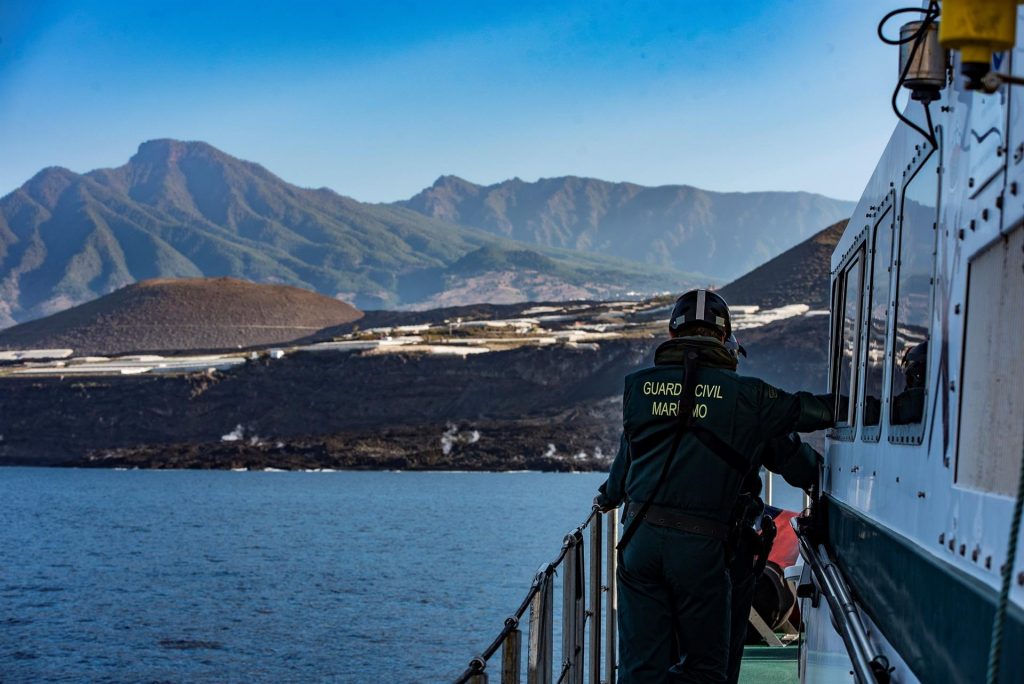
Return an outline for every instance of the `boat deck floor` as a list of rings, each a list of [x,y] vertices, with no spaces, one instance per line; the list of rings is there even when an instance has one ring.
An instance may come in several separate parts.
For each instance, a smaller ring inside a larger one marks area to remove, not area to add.
[[[745,646],[739,680],[740,684],[795,684],[799,681],[798,672],[798,650],[795,645],[781,648],[775,648],[764,646]]]

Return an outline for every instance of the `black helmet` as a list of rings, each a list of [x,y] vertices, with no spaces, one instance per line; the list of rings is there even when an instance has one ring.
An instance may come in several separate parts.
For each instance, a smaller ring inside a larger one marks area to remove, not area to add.
[[[687,324],[696,323],[704,323],[721,332],[726,339],[732,335],[731,318],[728,305],[724,299],[715,292],[703,289],[689,291],[678,298],[672,312],[669,324],[670,331],[677,332]]]

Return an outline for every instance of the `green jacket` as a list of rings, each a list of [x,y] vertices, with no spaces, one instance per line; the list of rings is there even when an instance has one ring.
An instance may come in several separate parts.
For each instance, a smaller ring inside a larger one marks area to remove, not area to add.
[[[798,486],[809,487],[817,473],[814,450],[766,448],[769,443],[794,431],[811,431],[831,426],[833,419],[829,403],[806,392],[786,393],[757,378],[740,376],[735,372],[736,362],[719,341],[709,338],[691,337],[672,339],[657,348],[654,365],[626,376],[623,403],[623,436],[607,480],[600,488],[599,502],[605,507],[616,506],[626,500],[644,502],[655,488],[679,424],[678,414],[683,383],[683,355],[696,351],[698,367],[693,412],[694,424],[705,428],[747,460],[743,464],[752,470],[763,465]],[[664,483],[653,502],[721,522],[729,520],[745,474],[729,464],[690,432],[683,434]]]

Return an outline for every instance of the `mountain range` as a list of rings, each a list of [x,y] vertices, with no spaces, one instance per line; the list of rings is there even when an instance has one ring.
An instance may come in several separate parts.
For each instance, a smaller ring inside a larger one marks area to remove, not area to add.
[[[527,183],[517,178],[485,187],[454,176],[442,176],[429,188],[401,204],[429,217],[468,226],[533,245],[556,247],[613,255],[652,265],[684,271],[709,273],[724,282],[736,278],[852,212],[855,204],[805,192],[712,192],[685,185],[651,187],[576,177],[549,178]]]
[[[256,163],[239,160],[205,143],[158,140],[143,143],[125,166],[80,174],[58,167],[45,169],[0,201],[0,327],[61,311],[143,279],[228,276],[303,287],[368,308],[452,305],[486,300],[504,302],[538,299],[604,298],[721,282],[793,244],[814,229],[846,215],[851,204],[805,193],[710,193],[685,186],[654,188],[570,177],[527,183],[517,180],[485,188],[448,176],[408,201],[391,204],[366,204],[324,188],[306,189],[287,183]]]

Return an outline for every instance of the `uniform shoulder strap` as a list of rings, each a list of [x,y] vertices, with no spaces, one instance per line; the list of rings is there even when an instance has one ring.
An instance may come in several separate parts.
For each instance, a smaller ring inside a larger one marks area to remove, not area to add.
[[[706,447],[744,477],[751,470],[751,464],[744,456],[706,427],[694,423],[690,428],[697,439]]]

